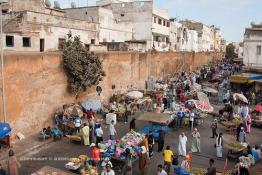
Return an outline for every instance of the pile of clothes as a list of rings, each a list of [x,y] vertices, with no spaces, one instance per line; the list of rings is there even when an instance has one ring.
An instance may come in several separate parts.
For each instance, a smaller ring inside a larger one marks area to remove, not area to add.
[[[136,160],[139,155],[140,155],[142,150],[141,147],[137,146],[145,139],[145,136],[142,134],[132,131],[128,133],[120,140],[110,140],[103,142],[99,144],[100,151],[103,152],[105,157],[112,157],[118,160],[124,160],[126,159],[126,155],[125,153],[126,149],[129,149],[131,154],[131,160],[134,161]]]

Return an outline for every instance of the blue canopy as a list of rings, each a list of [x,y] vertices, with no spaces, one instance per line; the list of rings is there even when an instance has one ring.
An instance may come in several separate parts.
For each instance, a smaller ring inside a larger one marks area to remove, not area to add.
[[[0,139],[4,138],[7,134],[8,136],[11,131],[11,128],[9,124],[8,123],[4,123],[0,122]]]

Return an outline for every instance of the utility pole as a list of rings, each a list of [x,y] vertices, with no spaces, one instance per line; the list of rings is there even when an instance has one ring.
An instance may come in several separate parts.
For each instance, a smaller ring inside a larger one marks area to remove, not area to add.
[[[3,48],[4,50],[3,43],[3,26],[2,9],[2,5],[5,3],[7,3],[7,0],[0,0],[0,31],[1,53],[1,70],[2,86],[2,111],[4,119],[4,122],[6,122],[6,102],[5,91],[5,87],[4,70],[4,59]]]

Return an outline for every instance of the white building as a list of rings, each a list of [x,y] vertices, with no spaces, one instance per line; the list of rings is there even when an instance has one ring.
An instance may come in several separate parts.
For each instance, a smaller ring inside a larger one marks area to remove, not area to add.
[[[67,18],[80,19],[78,20],[92,21],[98,23],[99,23],[99,42],[123,42],[128,41],[133,39],[133,25],[124,21],[122,21],[119,17],[115,15],[111,9],[104,8],[104,7],[97,6],[95,7],[84,7],[74,8],[62,9],[65,11],[65,15]]]
[[[38,52],[49,51],[53,51],[61,49],[68,33],[71,31],[73,35],[79,35],[82,42],[88,46],[98,44],[99,28],[99,24],[95,22],[76,19],[72,19],[66,18],[64,12],[57,8],[52,8],[45,4],[40,0],[9,0],[9,2],[5,5],[3,10],[4,12],[3,28],[4,34],[4,50],[21,51],[34,51]]]
[[[198,52],[198,35],[197,31],[193,30],[188,30],[187,33],[188,31],[188,36],[187,47],[186,51],[193,52]]]
[[[102,0],[97,2],[97,5],[112,11],[114,17],[118,22],[123,24],[127,26],[132,26],[132,40],[143,41],[147,42],[147,49],[154,48],[159,51],[169,51],[170,42],[169,44],[170,24],[168,11],[154,7],[153,1],[148,1],[116,0]]]
[[[261,51],[262,43],[262,24],[257,24],[259,25],[254,24],[251,24],[251,28],[246,28],[244,36],[244,41],[243,62],[246,66],[251,67],[262,67],[262,55]]]

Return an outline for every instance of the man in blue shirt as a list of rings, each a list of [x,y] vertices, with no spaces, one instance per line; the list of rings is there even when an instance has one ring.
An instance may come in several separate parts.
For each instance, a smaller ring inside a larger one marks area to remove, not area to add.
[[[178,124],[179,127],[182,128],[183,120],[185,116],[185,113],[183,109],[181,108],[180,108],[177,114]]]

